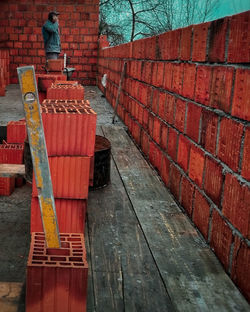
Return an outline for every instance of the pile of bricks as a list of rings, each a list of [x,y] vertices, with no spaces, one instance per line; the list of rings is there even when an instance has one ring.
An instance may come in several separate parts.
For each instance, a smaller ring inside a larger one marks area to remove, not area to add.
[[[84,90],[83,86],[82,86],[76,82],[72,84],[67,83],[67,81],[63,82],[64,81],[60,82],[56,82],[52,84],[50,88],[47,89],[47,99],[62,99],[62,100],[66,99],[83,100],[84,98]]]
[[[9,50],[5,49],[0,49],[0,96],[5,96],[5,91],[7,84],[8,86],[10,82],[9,65],[10,63]]]
[[[45,311],[45,305],[54,306],[53,311],[86,311],[87,285],[88,268],[84,240],[85,220],[91,167],[91,163],[94,153],[96,126],[97,115],[91,108],[88,101],[67,99],[61,100],[45,99],[41,104],[41,113],[43,124],[55,201],[55,205],[61,241],[61,249],[47,249],[44,236],[36,183],[33,176],[31,210],[31,244],[27,267],[26,311]],[[65,82],[69,86],[74,86],[75,82]],[[53,86],[60,85],[56,81]]]
[[[0,164],[23,164],[24,146],[24,141],[27,135],[26,128],[26,123],[23,119],[19,121],[10,121],[7,125],[7,142],[3,141],[0,145]],[[0,196],[7,196],[11,195],[15,188],[14,186],[19,187],[23,185],[23,178],[7,177],[0,177]]]

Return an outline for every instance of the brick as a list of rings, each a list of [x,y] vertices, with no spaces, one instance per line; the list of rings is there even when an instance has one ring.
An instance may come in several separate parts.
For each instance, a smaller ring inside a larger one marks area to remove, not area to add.
[[[187,98],[192,99],[194,98],[194,93],[196,74],[196,66],[195,64],[191,64],[185,63],[184,65],[183,78],[183,82],[182,95]]]
[[[201,115],[202,109],[201,107],[197,105],[192,103],[188,103],[187,117],[187,121],[186,134],[196,142],[198,143],[199,139],[200,125]]]
[[[144,155],[148,156],[149,152],[149,137],[147,133],[143,130],[142,129],[141,136],[141,143],[140,145],[142,150],[144,154]]]
[[[183,177],[181,183],[181,198],[180,202],[189,216],[191,217],[193,208],[193,203],[194,191],[195,189],[193,184],[184,176]]]
[[[161,151],[153,141],[150,141],[149,144],[149,159],[152,165],[160,172],[161,168],[162,155]]]
[[[217,162],[211,158],[210,157],[206,157],[205,173],[204,188],[204,189],[206,193],[214,202],[218,206],[220,206],[220,203],[222,188],[223,181],[222,166]]]
[[[174,64],[173,67],[173,76],[172,85],[172,89],[175,93],[180,94],[182,93],[183,79],[183,74],[184,64],[182,63],[180,64]]]
[[[158,36],[159,58],[165,60],[173,60],[178,59],[179,53],[179,49],[180,37],[181,33],[179,29],[177,30],[171,31],[161,34]]]
[[[184,171],[187,172],[189,159],[190,147],[190,143],[187,138],[186,138],[182,135],[180,135],[178,145],[177,163],[181,166]]]
[[[242,160],[242,167],[241,174],[245,179],[250,180],[250,144],[250,127],[246,128],[246,129],[244,141],[243,157]]]
[[[236,237],[234,247],[232,266],[231,278],[240,289],[248,301],[250,301],[250,285],[249,281],[250,279],[250,269],[249,271],[250,263],[250,249],[245,242],[240,240],[240,238]]]
[[[195,94],[195,101],[200,103],[202,104],[209,105],[210,95],[210,87],[212,75],[212,67],[206,66],[198,66],[197,69],[196,85]]]
[[[240,153],[241,141],[243,133],[243,125],[230,119],[224,118],[221,120],[220,129],[219,144],[218,157],[233,170],[236,171],[238,170]]]
[[[201,135],[200,144],[208,151],[215,155],[216,151],[216,145],[217,133],[219,117],[214,113],[204,109],[202,111],[202,118]]]
[[[175,119],[174,124],[176,128],[180,131],[184,133],[185,125],[186,107],[186,102],[180,99],[177,99],[176,102]]]
[[[36,74],[36,80],[39,92],[46,92],[47,90],[51,85],[51,84],[57,80],[65,80],[65,75],[61,74],[54,75],[48,74]]]
[[[228,51],[228,56],[227,61],[230,63],[249,63],[250,61],[249,45],[250,39],[250,16],[249,11],[231,17],[230,24],[229,40]]]
[[[153,138],[155,141],[155,142],[159,144],[160,143],[161,129],[161,121],[156,117],[154,118],[153,133]]]
[[[235,177],[230,174],[226,174],[224,189],[223,201],[222,206],[222,211],[225,217],[231,222],[233,226],[237,228],[245,237],[250,238],[250,212],[249,208],[250,198],[250,189],[247,185],[242,185]]]
[[[42,117],[46,142],[47,150],[49,156],[90,156],[94,155],[95,136],[97,115],[91,108],[88,101],[74,100],[45,100],[41,105],[42,113]]]
[[[143,112],[143,124],[142,124],[145,129],[148,129],[149,117],[149,113],[148,109],[144,109]]]
[[[15,188],[15,178],[13,177],[0,177],[0,196],[10,196],[13,192]]]
[[[232,90],[233,77],[234,69],[231,67],[227,67],[217,66],[212,68],[212,77],[210,93],[209,106],[222,110],[229,113],[230,109],[231,96]]]
[[[228,23],[229,19],[227,18],[222,18],[224,19],[219,19],[211,22],[210,31],[209,42],[208,61],[213,62],[224,62],[225,60],[225,50],[226,38]]]
[[[198,148],[192,145],[190,153],[189,170],[189,176],[198,186],[202,187],[203,174],[205,159],[203,151]]]
[[[24,145],[22,144],[0,144],[0,163],[11,164],[21,164],[23,163],[24,149]]]
[[[59,157],[49,157],[49,163],[53,188],[54,198],[71,199],[86,199],[88,196],[89,179],[90,167],[90,157],[80,157],[76,156],[72,157],[63,156]],[[32,196],[37,198],[38,194],[34,176],[33,179]]]
[[[161,123],[161,129],[160,144],[161,148],[166,151],[167,147],[168,133],[168,127],[165,123]]]
[[[180,47],[180,51],[179,58],[182,60],[190,60],[191,54],[191,49],[192,31],[193,27],[192,25],[188,27],[186,27],[181,29],[181,34]]]
[[[86,253],[83,234],[67,234],[61,233],[61,241],[62,247],[59,249],[47,249],[45,245],[45,238],[44,233],[32,232],[30,250],[27,264],[26,279],[26,311],[29,312],[39,311],[43,312],[48,311],[62,312],[73,311],[86,312],[87,289],[88,267],[86,259]]]
[[[193,215],[192,217],[193,221],[200,231],[206,240],[208,239],[209,222],[210,212],[210,206],[208,202],[207,201],[197,189],[195,192],[194,206],[193,211]]]
[[[168,158],[164,155],[163,154],[162,161],[162,165],[160,175],[163,181],[167,187],[169,186],[170,178],[170,162]]]
[[[171,167],[171,174],[170,185],[170,189],[175,198],[179,201],[180,189],[181,174],[177,167],[176,166],[172,164]]]
[[[158,97],[158,114],[160,117],[160,118],[164,119],[165,115],[165,107],[166,97],[166,93],[162,92],[159,92]]]
[[[205,23],[193,26],[193,38],[192,57],[192,61],[197,61],[202,62],[206,61],[207,38],[208,34],[208,30],[210,26],[210,22],[206,23]]]
[[[151,84],[152,74],[152,64],[154,63],[148,62],[144,62],[143,60],[142,65],[142,81],[147,82],[145,83]]]
[[[178,133],[173,128],[169,128],[168,139],[168,147],[167,152],[170,157],[174,160],[176,160],[177,148],[177,141]]]
[[[152,111],[156,114],[158,114],[158,110],[159,90],[157,89],[153,89],[152,105],[151,110],[152,108]]]
[[[173,124],[174,123],[175,109],[175,102],[176,98],[173,95],[167,94],[166,97],[165,115],[165,119],[169,124]]]
[[[152,136],[153,138],[153,127],[154,115],[151,113],[149,113],[148,118],[148,132],[151,138]]]
[[[174,64],[170,63],[165,63],[165,67],[164,82],[163,84],[165,89],[170,91],[172,90],[172,86],[173,74]]]
[[[26,122],[24,121],[9,121],[7,125],[7,142],[10,143],[24,143],[25,140],[27,136],[26,126]]]
[[[232,231],[227,224],[216,210],[214,208],[212,216],[212,225],[211,236],[210,245],[221,262],[226,270],[228,271],[230,250],[232,242]]]
[[[87,200],[65,199],[55,199],[55,203],[58,225],[60,232],[69,233],[84,233],[85,223],[85,217],[87,206]],[[43,228],[40,209],[38,198],[33,197],[31,201],[31,211],[30,228],[30,232],[43,232]]]
[[[250,70],[248,69],[236,69],[236,76],[235,81],[234,92],[232,108],[232,115],[243,119],[246,120],[250,121]]]

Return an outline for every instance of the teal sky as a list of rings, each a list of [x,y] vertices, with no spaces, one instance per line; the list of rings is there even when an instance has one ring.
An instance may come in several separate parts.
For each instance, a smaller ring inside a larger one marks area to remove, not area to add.
[[[250,10],[250,0],[218,0],[219,4],[219,7],[213,15],[213,19],[217,19],[221,17],[227,16],[239,13],[245,11]]]

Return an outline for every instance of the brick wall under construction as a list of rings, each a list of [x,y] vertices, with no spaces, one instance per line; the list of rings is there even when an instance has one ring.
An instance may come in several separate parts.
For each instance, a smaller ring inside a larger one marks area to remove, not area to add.
[[[98,32],[99,20],[99,0],[67,0],[63,1],[49,0],[10,0],[8,1],[1,1],[0,6],[0,48],[9,48],[10,58],[10,83],[17,83],[17,75],[16,68],[19,66],[30,65],[34,65],[37,72],[41,71],[44,64],[45,66],[45,54],[43,41],[41,31],[42,26],[48,18],[48,12],[56,10],[60,12],[59,23],[61,34],[62,53],[61,58],[65,52],[70,59],[69,67],[73,67],[77,70],[73,73],[73,78],[76,78],[85,85],[95,85],[96,81],[97,61]]]
[[[244,13],[210,22],[179,29],[156,36],[117,46],[100,50],[98,68],[98,86],[104,93],[104,88],[101,82],[103,75],[107,74],[106,98],[114,108],[124,61],[127,61],[127,69],[118,107],[117,112],[128,128],[130,133],[146,157],[159,173],[163,181],[192,220],[216,254],[227,272],[250,301],[250,273],[249,269],[250,259],[250,133],[250,59],[249,44],[250,12]]]

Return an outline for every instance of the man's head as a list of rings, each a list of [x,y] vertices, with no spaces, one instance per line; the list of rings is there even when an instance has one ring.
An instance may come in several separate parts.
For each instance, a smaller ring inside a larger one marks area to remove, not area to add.
[[[53,11],[49,13],[48,16],[48,20],[49,20],[54,23],[58,20],[58,17],[59,13],[55,11]]]

